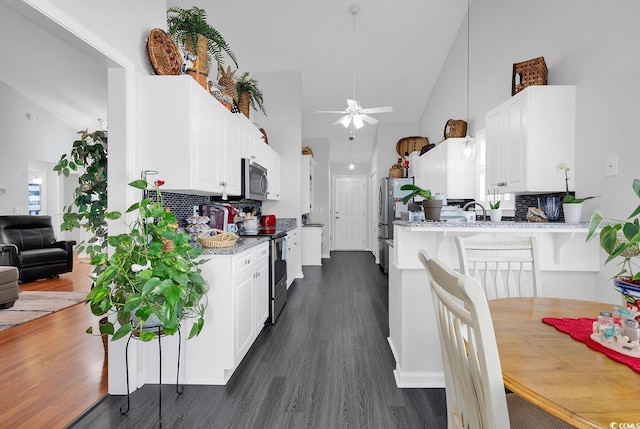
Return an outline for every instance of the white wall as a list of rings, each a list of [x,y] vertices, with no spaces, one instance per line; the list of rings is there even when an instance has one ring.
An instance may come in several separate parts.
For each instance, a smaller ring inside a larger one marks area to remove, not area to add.
[[[470,85],[470,132],[484,127],[484,114],[511,96],[511,75],[513,63],[544,55],[549,71],[548,84],[576,84],[576,166],[570,166],[578,196],[597,195],[603,196],[587,203],[585,217],[597,207],[613,217],[624,218],[640,203],[631,190],[632,180],[639,176],[635,163],[640,151],[634,124],[640,112],[637,102],[640,96],[640,87],[634,84],[634,77],[640,73],[640,56],[636,54],[638,37],[636,20],[640,13],[640,3],[632,0],[617,0],[610,2],[571,0],[539,0],[533,8],[523,0],[475,0],[471,2]],[[440,133],[447,118],[462,115],[466,106],[453,106],[453,100],[464,100],[466,89],[466,52],[467,34],[465,21],[462,26],[435,88],[420,121],[420,133],[428,135]],[[609,279],[615,271],[613,266],[607,266],[597,280],[603,285],[599,299],[618,299]],[[604,177],[605,156],[613,154],[619,155],[619,176]],[[558,180],[563,180],[562,174],[558,172]]]
[[[251,120],[266,130],[269,143],[280,156],[282,176],[281,193],[281,199],[276,202],[263,202],[263,213],[274,213],[277,217],[296,218],[300,225],[301,213],[301,149],[302,145],[301,128],[301,72],[256,72],[251,75],[256,79],[263,94],[265,102],[266,117],[261,113],[251,111]]]
[[[58,121],[51,115],[0,81],[0,128],[2,132],[2,139],[0,143],[0,188],[4,188],[6,192],[0,195],[0,214],[13,214],[17,211],[23,214],[28,214],[28,196],[29,162],[35,162],[41,166],[45,163],[56,163],[62,154],[68,152],[77,136],[76,131]],[[52,200],[48,204],[50,214],[55,216],[58,208]],[[32,115],[33,120],[27,119],[27,112]],[[56,179],[49,174],[49,179]]]

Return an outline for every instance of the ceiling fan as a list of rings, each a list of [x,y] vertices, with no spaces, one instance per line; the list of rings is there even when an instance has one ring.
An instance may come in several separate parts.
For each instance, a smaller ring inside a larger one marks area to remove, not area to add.
[[[370,108],[365,109],[355,97],[356,81],[355,40],[355,18],[360,9],[358,5],[353,4],[348,8],[353,17],[353,98],[347,100],[347,107],[341,111],[318,111],[318,113],[336,113],[344,115],[339,119],[333,125],[342,124],[346,129],[351,125],[359,130],[364,124],[364,122],[374,125],[379,122],[369,114],[392,112],[393,108],[389,106]]]

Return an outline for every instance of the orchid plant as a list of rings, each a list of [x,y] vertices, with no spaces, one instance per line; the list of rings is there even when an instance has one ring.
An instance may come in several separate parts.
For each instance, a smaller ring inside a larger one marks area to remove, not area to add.
[[[501,200],[499,199],[499,195],[497,189],[494,189],[492,194],[489,190],[487,190],[487,194],[490,207],[490,209],[495,210],[500,208]]]
[[[158,180],[154,182],[157,200],[145,196],[128,208],[127,213],[137,212],[137,217],[129,225],[129,232],[108,236],[108,242],[112,249],[110,256],[100,253],[93,256],[91,263],[104,268],[99,274],[92,277],[94,283],[86,299],[94,315],[101,316],[116,313],[119,329],[110,321],[100,326],[100,334],[112,336],[112,341],[134,332],[145,342],[157,337],[157,332],[141,330],[142,325],[153,313],[160,320],[162,334],[172,335],[177,331],[183,319],[195,318],[188,338],[196,337],[203,329],[206,304],[207,283],[201,275],[200,265],[207,261],[198,259],[203,250],[190,246],[188,234],[176,232],[177,223],[176,216],[162,206],[160,188],[165,182]],[[132,181],[129,185],[144,192],[149,184],[143,179]],[[120,212],[114,212],[114,219],[122,218]],[[173,246],[166,246],[168,239],[172,242]],[[93,333],[90,327],[86,332]]]
[[[568,181],[569,183],[568,173],[570,170],[566,163],[561,163],[556,166],[556,171],[564,171],[565,179],[565,187],[566,191],[563,200],[564,203],[574,204],[578,204],[590,199],[596,198],[599,196],[593,196],[582,198],[576,198],[574,195],[570,194]]]

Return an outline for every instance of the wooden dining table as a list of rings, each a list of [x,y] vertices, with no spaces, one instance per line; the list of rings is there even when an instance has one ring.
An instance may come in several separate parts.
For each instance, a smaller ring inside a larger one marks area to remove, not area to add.
[[[592,349],[541,320],[545,317],[560,318],[597,318],[601,310],[613,310],[613,304],[567,299],[538,297],[534,298],[507,298],[490,300],[489,305],[496,336],[505,387],[524,399],[578,428],[606,428],[623,429],[640,428],[640,375],[626,365],[615,361],[603,353]]]

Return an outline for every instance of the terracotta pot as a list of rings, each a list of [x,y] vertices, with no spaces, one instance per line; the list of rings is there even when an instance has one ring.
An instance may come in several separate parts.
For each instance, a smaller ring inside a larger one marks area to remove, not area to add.
[[[443,203],[443,200],[422,200],[422,204],[425,215],[425,220],[439,220]]]

